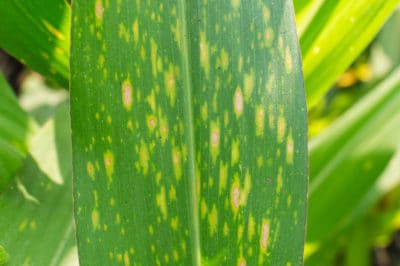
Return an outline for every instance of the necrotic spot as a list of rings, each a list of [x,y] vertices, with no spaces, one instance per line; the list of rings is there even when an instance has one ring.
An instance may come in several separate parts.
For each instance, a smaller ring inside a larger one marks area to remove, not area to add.
[[[242,114],[243,108],[243,96],[240,87],[238,87],[235,92],[234,99],[234,110],[237,117],[238,117]]]
[[[125,80],[122,84],[121,91],[122,89],[122,98],[123,104],[126,110],[128,111],[131,109],[132,101],[132,86],[129,80]]]
[[[263,219],[261,228],[260,245],[262,252],[265,252],[267,248],[269,235],[269,224],[268,220],[264,219]]]
[[[103,13],[103,6],[101,0],[97,0],[95,4],[95,14],[97,19],[102,19]]]

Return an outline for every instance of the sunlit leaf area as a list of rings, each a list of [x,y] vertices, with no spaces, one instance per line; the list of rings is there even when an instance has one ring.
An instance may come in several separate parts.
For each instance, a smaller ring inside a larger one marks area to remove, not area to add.
[[[153,1],[137,0],[43,0],[37,1],[7,0],[0,3],[0,266],[194,265],[353,266],[400,266],[400,0],[318,0],[192,0]]]

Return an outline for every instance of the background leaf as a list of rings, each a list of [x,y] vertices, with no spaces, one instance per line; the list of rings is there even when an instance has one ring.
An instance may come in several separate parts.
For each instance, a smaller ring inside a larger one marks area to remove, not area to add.
[[[0,74],[0,192],[17,172],[19,168],[20,168],[27,153],[27,136],[31,129],[32,125],[26,112],[22,110],[18,103],[14,94],[1,73]]]
[[[17,178],[13,180],[7,188],[0,196],[0,244],[9,255],[9,265],[60,265],[63,258],[75,244],[72,216],[72,205],[71,196],[72,192],[71,175],[71,146],[69,137],[68,114],[68,107],[64,104],[57,112],[54,118],[54,122],[58,152],[63,171],[64,185],[57,185],[47,178],[40,170],[30,156],[28,156]]]
[[[374,90],[342,116],[323,133],[310,142],[310,177],[308,234],[307,234],[309,245],[317,245],[327,243],[337,233],[361,218],[377,201],[381,197],[400,182],[398,174],[398,156],[396,152],[399,147],[397,141],[400,136],[397,126],[400,122],[400,115],[397,111],[400,101],[400,70],[396,69],[393,73]]]
[[[356,1],[348,1],[344,0],[336,1],[317,1],[295,0],[296,13],[297,23],[299,30],[300,41],[303,61],[303,66],[308,108],[311,108],[318,103],[330,87],[371,41],[378,31],[400,2],[396,0]]]
[[[0,46],[9,53],[20,60],[32,69],[38,72],[56,82],[61,86],[68,88],[69,70],[70,25],[70,9],[67,3],[63,0],[44,0],[39,3],[20,0],[13,0],[11,1],[1,1],[0,6]]]
[[[184,1],[155,2],[119,1],[73,1],[71,77],[71,106],[75,194],[75,214],[81,265],[112,263],[155,265],[255,265],[260,264],[283,265],[301,265],[304,238],[306,189],[306,116],[300,64],[291,1],[220,1],[216,2]]]

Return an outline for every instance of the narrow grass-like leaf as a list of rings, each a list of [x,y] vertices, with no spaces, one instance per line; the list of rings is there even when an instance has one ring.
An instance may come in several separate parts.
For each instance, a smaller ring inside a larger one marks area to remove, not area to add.
[[[27,153],[27,136],[30,130],[29,122],[29,118],[26,112],[23,111],[19,105],[16,98],[1,73],[0,74],[0,192],[20,168]]]
[[[81,265],[112,265],[120,263],[126,265],[301,265],[305,225],[306,187],[306,115],[302,78],[291,1],[189,1],[147,2],[128,0],[116,2],[99,0],[85,1],[73,1],[71,77],[71,107],[74,168],[75,216]]]
[[[310,159],[310,176],[309,213],[307,241],[312,245],[316,245],[325,241],[353,222],[363,214],[385,193],[389,191],[391,187],[398,184],[399,180],[396,174],[398,167],[396,151],[398,147],[400,115],[398,108],[400,101],[400,69],[397,69],[373,91],[351,109],[323,133],[311,142]]]
[[[69,70],[69,65],[70,23],[70,8],[64,0],[45,0],[38,2],[18,0],[0,1],[0,47],[4,49],[15,57],[20,60],[31,68],[56,82],[61,86],[68,88]]]
[[[343,0],[337,1],[331,1],[329,0],[319,1],[295,0],[297,23],[299,27],[300,42],[302,51],[304,75],[308,107],[311,108],[319,101],[329,88],[370,42],[383,24],[389,17],[399,3],[399,0],[352,1]]]
[[[61,155],[60,161],[63,166],[64,185],[60,186],[49,180],[40,170],[29,155],[25,161],[17,178],[13,180],[4,192],[0,196],[0,245],[8,253],[9,265],[60,265],[61,261],[75,243],[72,219],[72,203],[71,199],[72,191],[70,139],[68,121],[68,109],[65,104],[56,114],[55,121],[58,154]]]

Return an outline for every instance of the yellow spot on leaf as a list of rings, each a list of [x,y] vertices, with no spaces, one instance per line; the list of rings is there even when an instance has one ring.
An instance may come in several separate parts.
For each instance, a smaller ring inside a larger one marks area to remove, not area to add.
[[[220,145],[220,132],[219,123],[217,122],[211,122],[210,129],[210,146],[212,159],[215,164],[215,162],[219,153]]]
[[[20,232],[24,231],[28,224],[28,220],[25,220],[21,222],[18,227],[18,231]]]
[[[107,115],[107,122],[110,126],[112,122],[112,117],[109,115]]]
[[[100,217],[99,213],[97,209],[94,209],[92,212],[92,221],[93,229],[95,230],[100,228]]]
[[[162,144],[163,142],[164,144],[168,137],[168,124],[166,119],[165,118],[161,118],[160,123],[159,131],[161,138],[161,139]]]
[[[126,28],[124,24],[121,22],[119,25],[119,30],[118,35],[120,38],[124,38],[126,42],[129,42],[129,37],[130,39],[129,32]]]
[[[241,73],[243,69],[243,56],[241,55],[239,56],[238,67],[238,72]]]
[[[257,167],[260,168],[263,166],[263,156],[259,156],[257,159]]]
[[[240,0],[231,0],[232,7],[236,9],[237,8],[240,6]]]
[[[238,163],[240,154],[239,146],[239,142],[238,140],[234,140],[232,143],[231,148],[231,164],[232,166]]]
[[[226,52],[224,48],[221,49],[221,54],[219,60],[219,65],[223,71],[226,71],[228,69],[229,61],[229,56],[227,52]]]
[[[241,224],[239,224],[238,227],[237,236],[238,242],[241,242],[242,240],[244,230],[244,226]]]
[[[224,222],[223,231],[224,236],[228,236],[229,232],[229,228],[227,222]]]
[[[175,102],[176,94],[176,83],[175,70],[173,65],[171,64],[170,64],[167,71],[164,74],[164,80],[166,87],[166,91],[168,98],[169,96],[171,106],[174,106]]]
[[[242,113],[243,109],[243,97],[242,92],[240,88],[241,87],[237,87],[235,92],[233,101],[234,105],[234,111],[236,115],[237,119]]]
[[[152,235],[154,234],[154,229],[152,225],[149,225],[148,230],[149,234]]]
[[[45,20],[41,20],[43,24],[49,32],[55,36],[57,38],[62,41],[66,40],[65,35],[61,32],[55,27],[51,24]]]
[[[160,191],[156,196],[156,203],[160,210],[163,218],[165,221],[167,218],[167,214],[168,216],[167,209],[167,205],[165,191],[165,186],[161,187]]]
[[[201,32],[200,33],[200,64],[204,71],[207,79],[209,76],[209,68],[210,62],[209,64],[210,59],[209,56],[210,58],[209,52],[210,54],[209,47],[209,46],[206,40],[206,36],[204,31],[203,31]]]
[[[180,181],[182,176],[182,168],[181,157],[181,153],[179,149],[175,147],[174,147],[172,151],[172,158],[173,166],[175,177],[178,181]]]
[[[278,143],[282,143],[285,137],[286,131],[286,121],[282,113],[281,113],[278,118],[277,127],[277,137]]]
[[[208,117],[208,105],[206,101],[202,106],[201,109],[201,116],[203,120],[203,121],[207,121]]]
[[[173,252],[174,261],[177,262],[179,261],[179,255],[178,251],[174,249]]]
[[[216,233],[218,224],[218,213],[216,205],[214,204],[211,210],[211,211],[208,216],[209,226],[210,231],[210,235],[212,236]]]
[[[89,176],[93,181],[95,178],[95,169],[92,163],[90,162],[88,162],[87,165],[87,171]]]
[[[112,197],[110,200],[110,206],[113,207],[115,206],[115,199]]]
[[[238,264],[236,265],[241,266],[246,266],[246,261],[242,256],[240,259],[239,257]]]
[[[127,128],[132,131],[133,131],[133,124],[131,120],[130,119],[127,123]]]
[[[29,224],[30,231],[31,230],[35,230],[37,227],[36,221],[34,220],[32,220]]]
[[[113,178],[114,168],[114,155],[111,151],[107,150],[104,154],[104,164],[106,171],[106,172],[108,179],[108,184],[111,184]]]
[[[270,12],[269,8],[265,5],[264,4],[262,9],[263,13],[263,17],[265,22],[268,22],[270,18]]]
[[[125,108],[128,112],[131,108],[133,99],[132,94],[133,96],[132,85],[128,77],[122,84],[121,90],[122,92],[122,101]]]
[[[138,19],[136,18],[132,26],[132,30],[133,34],[134,43],[137,45],[139,41],[139,26]]]
[[[265,120],[264,115],[264,108],[261,106],[257,106],[255,112],[256,130],[256,136],[263,136],[264,134],[264,124]]]
[[[269,236],[269,231],[270,231],[269,227],[270,225],[268,220],[267,219],[263,219],[262,221],[260,239],[260,248],[262,253],[266,253],[267,249],[268,242]]]
[[[281,165],[278,170],[277,182],[276,191],[278,193],[280,193],[281,190],[283,185],[283,178],[282,173],[283,175],[283,169]]]
[[[294,143],[292,133],[290,130],[288,137],[287,137],[286,154],[286,162],[289,164],[293,164],[294,147]]]
[[[178,216],[176,216],[171,219],[171,223],[170,224],[172,229],[176,231],[177,230],[178,230],[179,223]]]
[[[175,201],[176,199],[176,190],[174,186],[171,186],[169,190],[169,200],[171,201]]]
[[[267,27],[265,31],[265,43],[267,47],[271,46],[273,42],[274,37],[274,33],[271,27]]]
[[[130,266],[130,262],[129,255],[127,251],[125,251],[124,256],[124,266]]]
[[[152,111],[155,112],[156,110],[156,103],[154,90],[155,89],[151,90],[151,92],[149,96],[147,96],[146,100],[148,104],[149,104]]]
[[[118,212],[115,217],[115,220],[116,224],[120,224],[121,220],[120,214]]]
[[[293,66],[292,59],[292,58],[289,47],[286,47],[285,54],[285,65],[286,71],[287,73],[291,73],[292,71]]]
[[[231,201],[231,205],[232,209],[235,214],[238,212],[240,205],[240,182],[238,177],[235,177],[235,179],[232,185],[230,195]]]
[[[96,190],[93,191],[94,206],[96,209],[98,206],[98,194]]]
[[[255,235],[255,231],[256,227],[255,220],[252,214],[250,214],[248,221],[248,241],[251,242],[254,235]]]
[[[147,146],[145,141],[143,140],[141,140],[140,149],[140,164],[144,175],[147,175],[148,173],[148,167],[149,159],[149,154]]]
[[[157,68],[157,50],[158,48],[156,42],[152,39],[150,39],[151,57],[151,62],[153,78],[156,78],[158,73]]]
[[[95,15],[97,20],[100,21],[102,20],[104,10],[103,5],[101,0],[96,0],[95,5]]]

